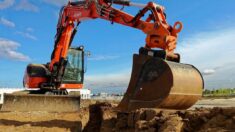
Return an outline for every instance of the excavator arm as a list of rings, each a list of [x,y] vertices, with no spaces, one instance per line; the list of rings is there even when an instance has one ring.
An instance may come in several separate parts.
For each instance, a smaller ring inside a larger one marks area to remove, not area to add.
[[[52,73],[51,84],[57,84],[54,86],[59,87],[60,85],[66,64],[66,59],[68,51],[74,36],[77,31],[77,27],[81,21],[89,19],[93,19],[100,18],[111,22],[112,23],[117,23],[134,28],[138,29],[142,31],[146,34],[146,41],[145,48],[147,49],[160,48],[164,50],[167,58],[171,57],[172,58],[179,59],[178,55],[173,53],[176,46],[177,35],[181,30],[183,25],[179,22],[175,23],[174,28],[167,23],[165,14],[164,13],[164,7],[163,7],[152,2],[150,2],[134,16],[112,7],[112,4],[117,4],[125,6],[130,6],[134,4],[129,1],[125,0],[84,0],[86,1],[70,2],[66,6],[62,7],[57,27],[57,33],[55,39],[55,45],[54,50],[52,54],[51,61],[49,67]],[[149,11],[151,12],[145,21],[141,19]]]
[[[8,96],[3,107],[8,112],[10,107],[14,110],[50,110],[55,111],[55,108],[65,111],[69,109],[72,111],[79,110],[79,97],[68,96],[67,89],[77,90],[83,87],[84,63],[83,64],[84,52],[83,48],[71,48],[71,44],[76,33],[79,24],[83,21],[89,19],[95,19],[99,18],[108,21],[140,30],[146,35],[145,45],[139,49],[139,53],[133,55],[133,64],[131,77],[128,87],[124,96],[117,108],[122,111],[129,111],[141,108],[156,108],[179,109],[186,109],[192,106],[201,97],[204,84],[203,78],[199,71],[192,65],[180,63],[180,55],[174,52],[176,46],[178,33],[182,30],[182,22],[177,22],[172,26],[167,23],[163,7],[155,3],[151,2],[145,5],[131,2],[128,0],[82,0],[75,2],[70,2],[61,9],[55,38],[54,49],[51,56],[51,60],[48,65],[40,64],[30,64],[27,66],[24,78],[24,86],[30,89],[30,94],[34,90],[38,88],[40,93],[44,94],[51,93],[60,95],[65,93],[65,96],[50,96],[42,95],[38,96],[32,95],[14,95]],[[134,6],[141,7],[140,11],[135,15],[131,15],[121,10],[113,8],[113,4],[125,6]],[[77,68],[71,67],[70,62],[75,62]],[[71,52],[73,51],[71,60]]]

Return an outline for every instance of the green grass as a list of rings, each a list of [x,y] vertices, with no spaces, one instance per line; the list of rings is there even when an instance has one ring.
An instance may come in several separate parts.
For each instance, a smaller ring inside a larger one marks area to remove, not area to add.
[[[217,89],[209,90],[207,89],[203,91],[203,96],[206,97],[235,97],[235,88],[219,88],[221,89]]]

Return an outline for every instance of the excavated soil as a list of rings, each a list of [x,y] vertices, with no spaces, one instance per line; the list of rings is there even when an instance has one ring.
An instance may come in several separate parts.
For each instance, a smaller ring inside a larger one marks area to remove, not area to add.
[[[113,109],[114,105],[107,103],[103,103],[90,106],[90,119],[84,130],[85,131],[99,132],[100,131],[104,132],[117,131],[123,132],[127,131],[136,132],[195,132],[199,131],[202,132],[213,132],[218,131],[225,132],[235,131],[235,108],[198,108],[194,110],[176,111],[172,110],[150,109],[141,109],[128,113],[118,112]]]
[[[216,131],[225,132],[235,131],[235,108],[195,108],[194,110],[176,111],[172,110],[150,109],[141,109],[131,112],[126,113],[124,112],[119,112],[115,110],[117,103],[100,102],[88,101],[79,112],[69,113],[59,113],[37,112],[0,112],[0,132],[10,132],[14,131],[21,132],[38,132],[44,131],[49,132],[61,132],[59,131],[77,132],[81,131],[88,132],[109,132],[113,131],[122,132],[128,131],[135,132],[180,132],[192,132],[196,131],[205,132],[212,132]]]
[[[72,131],[74,132],[81,131],[85,127],[82,125],[87,123],[89,119],[89,110],[85,109],[81,109],[80,112],[68,113],[58,113],[38,112],[0,112],[0,132],[26,132],[24,131],[31,132],[40,132],[44,131],[57,132],[64,132],[64,131],[68,132]]]

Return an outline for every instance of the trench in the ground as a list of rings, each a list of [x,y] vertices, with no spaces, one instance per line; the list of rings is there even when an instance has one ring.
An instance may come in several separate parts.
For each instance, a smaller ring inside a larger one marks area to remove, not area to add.
[[[83,132],[99,132],[101,127],[102,120],[102,116],[101,105],[97,104],[93,104],[95,105],[90,105],[89,108],[89,120],[85,127],[84,128]]]

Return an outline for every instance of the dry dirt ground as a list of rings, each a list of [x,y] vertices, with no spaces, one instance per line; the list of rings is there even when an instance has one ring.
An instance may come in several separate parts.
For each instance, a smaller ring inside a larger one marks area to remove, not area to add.
[[[100,131],[105,132],[116,131],[120,132],[124,131],[143,132],[185,132],[191,132],[195,131],[208,132],[213,132],[217,131],[222,132],[229,132],[235,131],[235,108],[232,104],[225,107],[218,107],[218,101],[211,99],[213,100],[202,100],[197,103],[192,109],[188,110],[181,111],[153,109],[142,109],[127,113],[119,112],[114,110],[116,103],[102,102],[97,102],[91,101],[83,103],[83,107],[80,112],[68,113],[59,113],[37,112],[0,112],[0,132],[46,132],[60,132],[68,131],[77,132],[81,131],[90,132],[98,132]],[[223,100],[223,101],[231,103],[235,104],[235,99],[230,99],[229,101]],[[213,108],[207,108],[210,106],[217,106]],[[222,101],[219,100],[220,104]],[[200,108],[202,106],[205,108]]]

